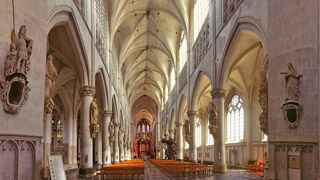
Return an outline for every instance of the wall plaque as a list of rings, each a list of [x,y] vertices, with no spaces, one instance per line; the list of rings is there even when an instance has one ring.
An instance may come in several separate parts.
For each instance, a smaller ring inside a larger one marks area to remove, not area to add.
[[[294,169],[300,169],[300,157],[298,156],[290,155],[288,156],[289,164],[289,168]]]
[[[48,157],[49,164],[51,179],[54,180],[67,180],[63,165],[62,156],[60,155],[51,155],[49,156]]]

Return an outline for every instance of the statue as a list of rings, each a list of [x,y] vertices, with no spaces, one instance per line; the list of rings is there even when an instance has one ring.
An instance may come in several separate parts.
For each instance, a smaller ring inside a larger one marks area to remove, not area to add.
[[[23,24],[23,26],[21,26],[19,31],[18,33],[18,37],[16,40],[17,53],[18,57],[16,64],[16,72],[22,73],[26,75],[29,70],[30,62],[30,57],[32,53],[33,41],[33,40],[27,37],[26,34],[26,28]]]
[[[186,140],[189,145],[190,143],[191,136],[190,133],[190,127],[189,120],[186,120],[184,124],[185,137],[185,141]]]
[[[53,55],[49,55],[47,58],[46,66],[46,70],[45,87],[45,96],[48,97],[49,97],[53,86],[54,86],[56,80],[58,75],[57,71],[53,63]]]
[[[216,138],[217,134],[217,128],[218,130],[217,121],[218,121],[217,118],[217,108],[213,102],[212,102],[210,107],[209,110],[209,115],[208,119],[209,123],[209,128],[208,126],[210,134],[215,138]]]
[[[268,134],[268,83],[266,74],[264,72],[264,77],[259,88],[259,102],[262,109],[262,112],[259,117],[260,125],[260,129],[266,134]]]
[[[100,128],[98,123],[99,113],[99,109],[97,104],[97,100],[98,99],[94,98],[91,104],[90,109],[90,124],[91,134],[91,138],[95,138],[97,133],[99,132],[99,128]]]
[[[25,102],[27,100],[30,89],[27,85],[28,83],[26,75],[29,70],[30,62],[30,57],[32,53],[33,40],[26,36],[26,27],[21,25],[18,35],[18,39],[13,29],[11,33],[11,37],[10,52],[7,54],[5,63],[4,64],[4,80],[0,82],[0,95],[1,99],[4,103],[4,110],[8,113],[15,114],[19,112],[22,106]],[[12,96],[13,93],[16,96]]]
[[[111,146],[112,142],[114,142],[114,127],[115,129],[113,121],[110,121],[109,126],[109,141]]]
[[[303,106],[299,104],[300,90],[299,83],[300,85],[299,81],[302,76],[302,75],[297,73],[297,70],[296,70],[291,62],[288,63],[288,68],[287,72],[283,72],[280,74],[285,74],[286,87],[287,97],[285,98],[285,102],[281,108],[283,112],[284,116],[288,123],[288,127],[291,128],[295,128],[299,125],[299,121],[301,118],[302,114]]]
[[[161,141],[161,143],[163,143],[165,147],[165,150],[166,158],[170,160],[176,160],[176,152],[177,148],[176,147],[176,142],[175,144],[174,139],[170,138],[167,137],[167,134],[165,134],[165,136]]]
[[[15,69],[15,65],[17,60],[17,55],[15,43],[12,42],[10,45],[10,51],[8,55],[6,57],[5,67],[4,74],[5,77],[9,76],[13,74]]]
[[[291,62],[289,62],[287,66],[288,66],[288,68],[287,72],[284,72],[280,74],[285,74],[285,77],[287,89],[287,98],[284,100],[287,101],[298,101],[299,99],[300,93],[299,80],[302,76],[301,74],[299,75]]]

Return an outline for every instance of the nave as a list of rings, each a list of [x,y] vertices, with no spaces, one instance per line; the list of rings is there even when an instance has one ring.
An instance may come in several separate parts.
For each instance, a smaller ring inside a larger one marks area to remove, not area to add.
[[[92,178],[85,178],[90,180],[125,179],[150,180],[184,180],[188,179],[197,180],[240,180],[244,179],[249,180],[258,180],[262,178],[262,174],[260,174],[239,169],[231,169],[226,173],[217,173],[213,172],[213,166],[196,163],[169,160],[153,159],[141,160],[143,159],[133,159],[99,169],[97,175]],[[71,180],[79,180],[82,178],[78,178],[77,172],[67,173],[67,178]]]

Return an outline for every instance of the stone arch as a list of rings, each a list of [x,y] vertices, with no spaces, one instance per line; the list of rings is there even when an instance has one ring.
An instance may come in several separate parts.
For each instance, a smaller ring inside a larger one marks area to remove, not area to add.
[[[176,113],[174,109],[172,109],[170,117],[170,120],[169,127],[170,125],[169,129],[172,130],[174,129],[176,121]]]
[[[187,96],[182,95],[181,98],[178,111],[178,122],[180,123],[184,123],[183,121],[183,117],[184,117],[188,108],[188,101],[186,97]]]
[[[204,71],[199,71],[197,78],[195,82],[195,83],[192,94],[191,99],[190,109],[192,110],[196,110],[197,108],[198,102],[201,96],[201,95],[208,87],[212,89],[212,82],[210,78],[211,77],[207,75],[209,74]]]
[[[237,62],[231,62],[230,59],[230,55],[234,48],[237,44],[237,38],[241,32],[246,32],[248,36],[254,37],[258,44],[259,45],[262,46],[263,52],[266,54],[268,48],[267,44],[267,40],[264,32],[262,27],[259,22],[255,18],[249,17],[242,17],[237,20],[237,21],[233,27],[229,37],[228,38],[223,54],[221,58],[221,62],[215,86],[218,88],[225,88],[229,76],[230,70],[235,66],[233,65]],[[246,49],[249,50],[250,52],[250,49]]]
[[[101,106],[102,110],[107,110],[109,108],[108,103],[108,94],[107,81],[104,70],[101,68],[100,68],[96,71],[95,78],[96,94],[98,93],[99,95],[99,92],[102,99],[99,101],[101,102]]]
[[[111,120],[115,121],[113,122],[115,123],[119,123],[118,114],[117,104],[116,97],[117,96],[113,95],[112,100],[112,113]]]
[[[49,14],[47,24],[48,24],[47,33],[48,37],[52,30],[60,26],[63,26],[66,30],[73,49],[75,53],[77,63],[73,63],[77,65],[74,67],[80,78],[80,81],[81,87],[85,85],[89,84],[90,75],[89,70],[88,56],[86,51],[84,47],[85,47],[80,31],[79,25],[77,23],[76,18],[71,8],[72,7],[64,6],[56,6]],[[48,44],[49,44],[50,47],[50,41]],[[69,61],[72,59],[68,59]]]

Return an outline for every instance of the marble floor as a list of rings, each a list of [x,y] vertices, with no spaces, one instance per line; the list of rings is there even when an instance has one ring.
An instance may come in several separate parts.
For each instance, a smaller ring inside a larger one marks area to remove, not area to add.
[[[261,180],[262,178],[261,176],[255,173],[250,173],[243,170],[235,170],[229,169],[227,173],[215,173],[210,175],[204,176],[203,175],[199,176],[179,177],[174,177],[167,173],[160,170],[154,165],[151,162],[147,161],[145,163],[145,174],[144,176],[140,176],[139,180],[188,180],[240,180]],[[78,171],[75,171],[67,173],[67,179],[70,180],[98,180],[102,179],[102,177],[96,176],[92,178],[78,178]]]

